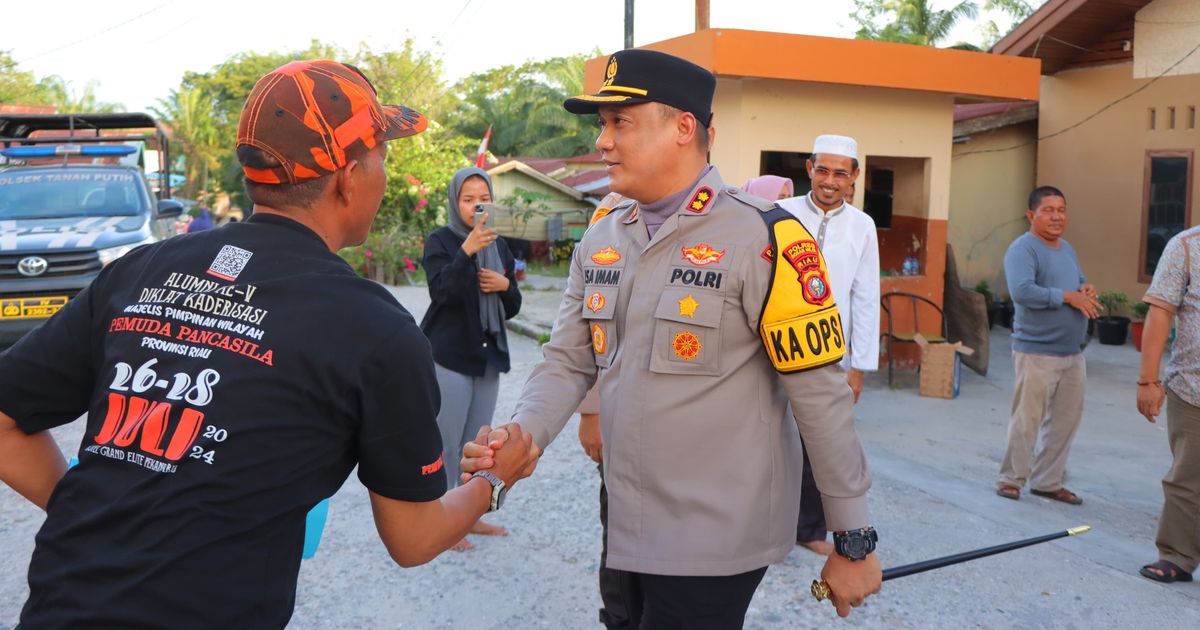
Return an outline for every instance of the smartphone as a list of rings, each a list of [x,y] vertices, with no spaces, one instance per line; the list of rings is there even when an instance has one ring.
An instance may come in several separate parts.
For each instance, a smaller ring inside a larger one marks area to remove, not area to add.
[[[477,227],[483,219],[484,214],[488,214],[486,222],[482,225],[481,229],[489,229],[495,227],[495,206],[492,204],[479,204],[475,205],[474,222]]]

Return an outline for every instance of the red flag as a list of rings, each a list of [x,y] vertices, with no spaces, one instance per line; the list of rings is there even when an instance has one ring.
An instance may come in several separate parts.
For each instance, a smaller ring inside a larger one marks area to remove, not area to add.
[[[486,154],[492,131],[492,127],[490,125],[483,138],[479,147],[475,164],[476,168],[484,168],[486,164]]]

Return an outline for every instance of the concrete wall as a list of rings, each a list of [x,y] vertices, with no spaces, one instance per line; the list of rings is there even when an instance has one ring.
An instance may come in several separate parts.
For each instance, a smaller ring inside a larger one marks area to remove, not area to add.
[[[1038,142],[1037,184],[1057,185],[1067,194],[1069,223],[1066,235],[1079,254],[1084,271],[1099,289],[1119,289],[1135,299],[1143,294],[1148,284],[1138,281],[1146,150],[1196,150],[1200,144],[1200,130],[1187,128],[1187,107],[1200,105],[1200,74],[1177,77],[1165,77],[1127,99],[1114,105],[1078,127]],[[1132,63],[1067,71],[1043,79],[1038,136],[1045,138],[1076,124],[1148,82],[1132,78]],[[1177,109],[1177,124],[1175,130],[1165,129],[1165,112],[1170,105]],[[1200,215],[1195,206],[1200,195],[1193,195],[1189,225],[1197,225]],[[1149,109],[1157,109],[1158,128],[1149,130]],[[1193,161],[1193,186],[1200,181]]]
[[[1175,67],[1171,67],[1182,59],[1200,42],[1200,3],[1195,0],[1155,0],[1136,13],[1134,33],[1134,78],[1151,78],[1166,72],[1168,76],[1176,76],[1200,73],[1200,54],[1194,54]]]
[[[1032,121],[972,134],[967,141],[954,145],[951,175],[949,241],[954,249],[961,283],[969,289],[985,279],[995,295],[1007,293],[1003,268],[1003,257],[1009,244],[1028,229],[1025,211],[1029,192],[1034,188],[1037,152],[1037,122]]]
[[[950,158],[953,124],[953,98],[946,94],[765,79],[741,79],[719,78],[714,103],[716,136],[712,160],[720,169],[726,181],[738,184],[758,175],[762,151],[810,152],[815,137],[826,132],[853,136],[858,140],[860,156],[928,157],[928,206],[916,215],[929,219],[947,219],[949,206]],[[855,205],[861,205],[864,189],[860,179]]]

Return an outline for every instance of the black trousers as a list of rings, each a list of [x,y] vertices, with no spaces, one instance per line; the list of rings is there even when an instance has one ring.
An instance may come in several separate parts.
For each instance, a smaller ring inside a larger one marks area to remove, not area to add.
[[[610,630],[736,630],[743,628],[745,615],[754,593],[766,573],[766,567],[733,576],[667,576],[629,572],[607,568],[607,493],[602,479],[600,494],[600,514],[604,537],[602,547],[599,582],[603,607],[599,613],[599,620]]]
[[[801,500],[797,528],[797,543],[803,542],[822,541],[826,540],[827,532],[822,500],[813,475],[809,458],[806,447],[803,447],[803,475],[801,489]]]

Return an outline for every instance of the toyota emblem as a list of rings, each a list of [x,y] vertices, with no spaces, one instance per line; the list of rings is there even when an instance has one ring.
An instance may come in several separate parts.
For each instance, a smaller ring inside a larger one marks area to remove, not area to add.
[[[18,264],[18,272],[22,275],[28,277],[36,277],[46,272],[48,268],[48,264],[47,260],[39,256],[29,256],[20,260]]]

